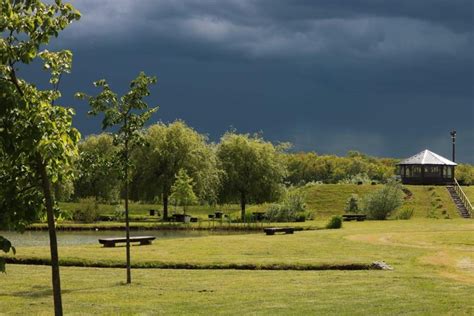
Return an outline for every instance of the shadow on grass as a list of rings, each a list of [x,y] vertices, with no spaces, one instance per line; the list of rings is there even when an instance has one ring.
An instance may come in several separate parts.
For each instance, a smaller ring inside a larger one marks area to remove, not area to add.
[[[10,293],[6,293],[2,295],[7,296],[30,298],[35,298],[52,297],[53,295],[53,291],[51,287],[47,286],[34,286],[30,289],[32,290],[25,291],[21,291]],[[63,295],[64,294],[74,292],[74,290],[73,290],[66,289],[61,291]]]
[[[258,264],[248,263],[240,264],[234,263],[220,264],[168,262],[149,262],[145,263],[132,264],[132,269],[174,269],[197,270],[285,270],[308,271],[333,270],[374,270],[372,264],[359,263],[341,264],[304,264],[300,263],[296,264],[278,263]],[[125,263],[121,262],[82,261],[80,260],[60,260],[60,266],[99,268],[125,268]],[[12,264],[37,265],[50,265],[50,259],[34,258],[22,258],[6,257],[5,262]]]
[[[30,290],[13,292],[14,293],[1,293],[1,296],[7,296],[25,298],[36,298],[53,297],[53,289],[49,286],[37,285],[33,285]],[[109,286],[97,287],[98,286],[80,288],[70,289],[62,289],[61,292],[63,295],[73,293],[93,291],[102,290],[110,290],[111,288],[118,287],[130,286],[131,284],[127,284],[126,282],[116,282],[118,283],[107,285]],[[141,285],[138,282],[131,285]]]

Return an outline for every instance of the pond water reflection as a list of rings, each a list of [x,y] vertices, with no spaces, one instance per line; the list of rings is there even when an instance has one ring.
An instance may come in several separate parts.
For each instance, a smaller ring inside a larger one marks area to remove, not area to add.
[[[93,244],[98,244],[98,238],[117,237],[125,237],[125,231],[58,231],[57,234],[59,246]],[[158,239],[172,239],[181,238],[200,237],[212,235],[229,235],[242,234],[246,232],[226,231],[187,230],[135,230],[130,232],[130,236],[154,236]],[[15,247],[24,246],[22,247],[33,246],[45,246],[49,245],[49,236],[47,231],[27,231],[22,234],[13,232],[0,231],[0,235],[10,240]]]

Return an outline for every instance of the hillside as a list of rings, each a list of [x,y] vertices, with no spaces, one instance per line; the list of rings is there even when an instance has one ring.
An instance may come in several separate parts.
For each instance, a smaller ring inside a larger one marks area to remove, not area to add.
[[[344,213],[344,209],[346,201],[352,194],[358,194],[360,198],[369,193],[382,187],[379,185],[364,185],[342,184],[329,184],[325,185],[315,185],[303,188],[307,198],[307,209],[316,212],[316,218],[327,217],[331,215]],[[430,215],[434,217],[443,218],[447,215],[451,218],[455,218],[459,217],[456,208],[444,186],[421,186],[408,185],[403,186],[413,194],[409,198],[407,195],[402,208],[413,208],[415,217],[426,217]],[[469,192],[474,194],[474,190]],[[442,213],[446,210],[446,214]]]
[[[343,214],[346,201],[352,194],[358,194],[360,198],[382,187],[382,185],[327,184],[307,186],[301,189],[306,193],[307,210],[314,213],[316,219],[326,218],[333,215]],[[450,218],[455,218],[459,217],[456,208],[444,186],[403,186],[413,194],[406,198],[402,208],[413,208],[415,217],[421,218],[430,216],[440,218],[446,217],[446,213]],[[218,209],[230,215],[234,218],[238,218],[241,210],[237,204],[227,204],[213,207],[211,206],[190,206],[187,213],[207,220],[207,215],[212,213]],[[132,216],[147,216],[150,209],[162,210],[162,206],[152,204],[132,203],[130,207]],[[106,215],[113,215],[115,210],[123,207],[118,206],[99,204],[99,213]],[[83,203],[60,203],[61,208],[71,212],[75,209],[84,207]],[[268,208],[269,204],[263,204],[259,205],[248,205],[247,211],[250,213],[257,211],[264,211]],[[474,187],[464,187],[466,193],[472,200],[474,197]],[[170,213],[176,212],[181,213],[183,208],[171,206]]]
[[[474,203],[474,186],[465,186],[462,188],[468,198],[471,202],[472,203]]]

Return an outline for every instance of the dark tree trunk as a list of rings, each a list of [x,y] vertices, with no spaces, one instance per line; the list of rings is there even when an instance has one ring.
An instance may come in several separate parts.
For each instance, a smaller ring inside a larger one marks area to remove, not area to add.
[[[166,220],[168,219],[168,194],[163,193],[163,219]]]
[[[129,203],[128,198],[129,192],[128,165],[128,140],[125,143],[125,212],[126,234],[126,268],[127,284],[131,284],[131,265],[130,244],[130,239],[129,216]]]
[[[46,207],[50,244],[52,275],[52,280],[54,303],[55,316],[63,316],[60,278],[57,237],[56,235],[53,205],[53,199],[51,191],[51,184],[44,164],[41,157],[38,155],[36,159],[38,166],[38,170],[41,176],[43,193],[44,195]]]
[[[241,208],[241,218],[242,222],[245,222],[245,214],[246,200],[246,196],[244,192],[241,192],[240,204]]]

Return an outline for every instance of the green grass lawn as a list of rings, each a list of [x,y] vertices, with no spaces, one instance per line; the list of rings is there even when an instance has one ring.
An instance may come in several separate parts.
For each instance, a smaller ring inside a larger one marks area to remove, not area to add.
[[[393,315],[397,314],[418,315],[470,315],[474,312],[472,300],[468,298],[474,289],[472,285],[457,282],[424,272],[342,271],[309,271],[305,272],[283,271],[185,270],[138,270],[133,272],[133,284],[128,286],[119,281],[125,277],[124,271],[115,269],[63,268],[62,273],[64,310],[66,314],[90,314],[125,315],[134,314],[173,315],[248,315]],[[11,266],[6,276],[0,276],[3,280],[0,290],[0,310],[6,314],[53,314],[48,266]]]
[[[431,314],[468,315],[474,313],[474,303],[471,299],[474,287],[474,221],[459,219],[413,219],[406,221],[373,221],[344,223],[343,229],[335,230],[301,231],[291,235],[266,236],[262,233],[244,235],[214,236],[155,241],[153,245],[132,247],[132,262],[138,265],[165,262],[225,265],[231,263],[277,264],[284,263],[297,265],[316,264],[369,263],[376,260],[384,260],[394,267],[394,271],[274,271],[133,269],[134,284],[125,287],[122,282],[125,278],[125,269],[111,269],[62,267],[65,313],[128,314],[346,314]],[[40,313],[51,313],[52,304],[49,267],[15,265],[9,264],[6,275],[0,275],[0,311],[7,314]],[[124,262],[125,247],[105,248],[98,245],[60,247],[60,259],[90,262]],[[17,256],[23,258],[48,258],[48,247],[22,247],[17,250]]]

